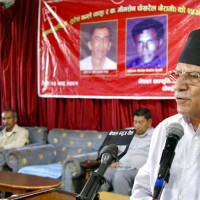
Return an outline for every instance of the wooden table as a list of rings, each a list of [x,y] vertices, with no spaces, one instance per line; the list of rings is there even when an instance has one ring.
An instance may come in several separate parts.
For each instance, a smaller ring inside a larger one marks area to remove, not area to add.
[[[7,199],[12,200],[76,200],[76,198],[77,194],[68,192],[66,191],[60,190],[53,188],[51,189],[44,189],[31,192],[13,197],[10,197]],[[130,196],[123,195],[109,192],[99,192],[100,196],[100,200],[130,200]]]
[[[118,194],[116,193],[106,192],[102,191],[104,192],[99,192],[100,196],[100,200],[130,200],[130,196]]]
[[[3,191],[20,194],[26,193],[26,192],[40,189],[47,188],[55,188],[62,184],[61,183],[61,181],[55,179],[30,175],[18,173],[7,171],[0,171],[0,190]]]

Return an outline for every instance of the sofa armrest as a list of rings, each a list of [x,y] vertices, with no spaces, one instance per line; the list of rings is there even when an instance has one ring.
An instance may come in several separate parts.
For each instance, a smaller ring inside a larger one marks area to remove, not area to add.
[[[63,170],[64,170],[69,167],[71,168],[72,176],[73,178],[77,178],[82,175],[84,174],[83,169],[82,171],[81,163],[87,160],[95,160],[97,157],[97,152],[93,152],[91,153],[78,155],[71,157],[73,158],[66,159],[63,163]]]
[[[25,166],[36,165],[41,165],[46,164],[55,163],[55,155],[56,155],[54,146],[50,144],[46,145],[32,146],[30,146],[17,149],[13,149],[6,153],[5,157],[7,164],[12,170],[12,171],[16,172],[21,168]]]
[[[35,143],[33,144],[29,144],[25,146],[16,148],[1,149],[0,150],[0,169],[3,170],[7,163],[6,162],[6,155],[9,153],[7,152],[14,151],[20,149],[22,149],[28,147],[38,146],[42,144],[40,143]]]
[[[6,153],[5,149],[0,149],[0,167],[1,171],[6,162],[5,159],[5,153]]]
[[[82,189],[82,186],[80,182],[83,180],[82,184],[83,183],[84,185],[84,179],[85,171],[81,166],[81,162],[83,162],[87,160],[95,160],[97,157],[97,152],[91,152],[93,153],[83,154],[77,155],[65,160],[62,165],[62,180],[63,184],[61,189],[63,189],[72,192],[80,192],[80,189]],[[78,179],[78,181],[74,181],[73,179]],[[82,176],[82,180],[81,178]]]

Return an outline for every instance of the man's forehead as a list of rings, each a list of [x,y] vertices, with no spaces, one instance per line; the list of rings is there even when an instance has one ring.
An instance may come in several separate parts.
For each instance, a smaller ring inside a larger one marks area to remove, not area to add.
[[[152,28],[148,28],[150,29],[144,29],[141,33],[136,35],[135,37],[136,41],[138,39],[140,39],[151,38],[149,37],[153,38],[157,38],[157,36],[156,31]]]
[[[175,70],[181,71],[185,72],[183,71],[200,71],[200,66],[195,65],[191,64],[183,63],[178,63]]]
[[[108,28],[106,27],[102,28],[96,28],[94,31],[93,36],[97,35],[104,34],[109,36],[110,34],[110,32]]]
[[[145,119],[145,117],[143,116],[134,116],[134,120],[141,121]]]
[[[7,112],[3,112],[2,115],[2,116],[6,117],[10,117],[11,116],[12,118],[13,114],[12,111],[5,111]]]

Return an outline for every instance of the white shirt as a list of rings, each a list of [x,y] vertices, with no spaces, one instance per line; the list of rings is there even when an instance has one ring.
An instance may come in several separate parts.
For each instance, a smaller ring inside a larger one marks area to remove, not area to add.
[[[87,57],[84,59],[80,61],[80,68],[81,72],[83,70],[94,70],[92,64],[92,57],[90,56],[88,57]],[[102,70],[116,70],[117,67],[115,62],[110,59],[107,56],[105,59],[105,62],[103,66]]]
[[[11,132],[7,132],[5,127],[1,132],[0,130],[0,147],[2,147],[6,149],[10,148],[14,148],[21,147],[29,143],[29,134],[28,130],[24,128],[19,126],[16,124]]]
[[[165,185],[163,192],[162,192],[160,200],[199,200],[200,198],[200,128],[195,132],[192,125],[189,120],[185,118],[181,115],[177,114],[165,120],[158,125],[155,130],[152,137],[149,153],[148,159],[146,163],[139,171],[136,177],[135,182],[133,188],[133,193],[130,200],[152,200],[152,195],[155,183],[160,165],[159,164],[161,157],[162,152],[166,141],[166,127],[170,124],[174,122],[178,122],[183,126],[184,130],[184,136],[180,140],[177,145],[175,152],[175,156],[170,169],[170,174],[169,183]]]

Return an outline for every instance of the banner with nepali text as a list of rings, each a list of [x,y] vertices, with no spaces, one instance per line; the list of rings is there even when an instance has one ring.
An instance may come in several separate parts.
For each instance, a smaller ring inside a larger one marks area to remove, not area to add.
[[[39,7],[38,32],[38,93],[40,97],[81,98],[120,99],[172,99],[174,95],[173,91],[174,85],[169,81],[168,72],[175,69],[179,55],[183,48],[189,33],[200,26],[200,4],[198,1],[184,0],[149,0],[148,2],[144,0],[71,0],[40,0]]]

